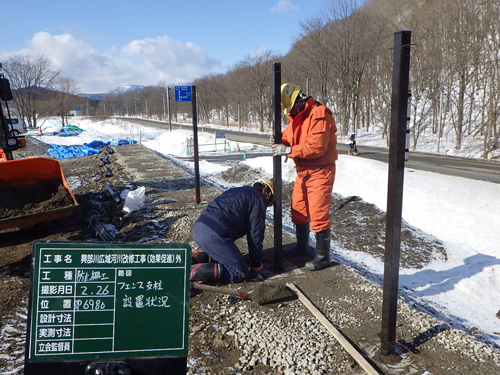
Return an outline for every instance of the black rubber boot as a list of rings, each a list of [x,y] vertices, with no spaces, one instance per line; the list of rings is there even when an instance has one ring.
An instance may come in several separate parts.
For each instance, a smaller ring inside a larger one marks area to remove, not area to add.
[[[206,263],[215,263],[215,262],[211,256],[209,256],[207,252],[203,251],[199,252],[194,252],[192,255],[191,260],[191,264]]]
[[[223,274],[223,265],[216,263],[201,263],[191,266],[190,281],[200,281],[211,282],[216,281],[221,279]]]
[[[314,271],[320,270],[328,267],[331,265],[329,252],[330,250],[330,245],[331,233],[330,229],[329,229],[316,233],[316,254],[314,260],[305,264],[306,269]]]
[[[309,238],[309,224],[296,224],[296,234],[297,242],[295,246],[291,247],[285,247],[283,250],[283,254],[288,257],[310,255]]]

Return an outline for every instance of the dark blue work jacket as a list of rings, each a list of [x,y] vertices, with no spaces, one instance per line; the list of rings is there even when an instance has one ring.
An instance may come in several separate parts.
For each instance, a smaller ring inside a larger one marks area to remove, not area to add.
[[[246,235],[247,238],[250,260],[253,265],[259,265],[261,261],[265,228],[265,218],[267,206],[267,198],[256,188],[248,186],[229,189],[209,203],[200,216],[198,220],[208,225],[221,236],[229,238],[234,241]]]

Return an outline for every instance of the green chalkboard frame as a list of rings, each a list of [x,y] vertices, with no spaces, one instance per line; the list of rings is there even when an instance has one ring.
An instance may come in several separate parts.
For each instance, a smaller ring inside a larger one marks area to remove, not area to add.
[[[38,242],[33,243],[31,286],[28,313],[28,325],[26,349],[26,363],[80,361],[97,361],[127,358],[176,357],[188,356],[190,266],[191,248],[188,244],[79,243],[69,242]]]

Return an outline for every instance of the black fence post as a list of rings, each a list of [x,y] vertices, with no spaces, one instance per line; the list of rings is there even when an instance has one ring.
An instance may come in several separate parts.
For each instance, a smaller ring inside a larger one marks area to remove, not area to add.
[[[283,270],[282,255],[282,172],[281,155],[273,156],[273,168],[274,198],[274,267],[277,272]],[[277,144],[281,143],[281,63],[273,63],[273,92],[272,96],[273,116],[273,133],[275,141]]]
[[[192,86],[192,105],[193,127],[193,131],[194,153],[195,175],[195,182],[196,200],[197,204],[201,204],[201,199],[200,178],[199,163],[198,140],[197,116],[196,86]]]
[[[406,135],[410,57],[411,37],[411,31],[399,31],[394,34],[392,100],[389,159],[388,195],[387,202],[385,251],[383,293],[382,320],[381,345],[381,354],[386,355],[394,354],[396,343],[396,330],[400,249],[402,212]]]

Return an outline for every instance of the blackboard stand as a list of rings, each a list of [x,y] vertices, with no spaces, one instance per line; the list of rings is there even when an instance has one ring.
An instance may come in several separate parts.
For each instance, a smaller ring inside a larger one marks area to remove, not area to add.
[[[180,374],[185,375],[187,372],[187,356],[178,356],[180,357],[156,358],[136,358],[122,359],[121,361],[130,369],[130,373],[124,372],[119,372],[119,366],[116,372],[113,372],[108,375],[149,375],[153,374],[158,375],[175,375]],[[95,375],[97,372],[87,372],[87,367],[96,362],[86,361],[82,362],[47,362],[25,363],[24,375],[38,375],[42,374],[59,375]],[[101,375],[106,374],[102,371]],[[105,363],[104,361],[98,363]],[[112,362],[116,362],[114,359]]]
[[[191,249],[188,244],[147,244],[44,242],[36,241],[33,246],[33,252],[24,374],[29,375],[49,374],[54,375],[137,375],[164,374],[185,375],[187,371],[187,354],[188,350],[190,269]]]

